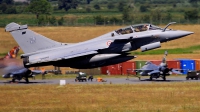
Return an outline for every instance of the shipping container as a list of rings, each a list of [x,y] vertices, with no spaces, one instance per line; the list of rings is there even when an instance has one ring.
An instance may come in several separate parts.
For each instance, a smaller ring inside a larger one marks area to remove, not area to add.
[[[179,59],[180,63],[181,70],[182,68],[183,70],[182,74],[183,72],[183,74],[187,74],[187,71],[190,70],[195,70],[195,60],[183,59]]]
[[[101,67],[101,74],[112,75],[122,75],[122,64],[120,64],[122,63],[108,66]]]
[[[178,60],[168,60],[167,62],[168,68],[180,69],[180,61]]]
[[[102,68],[101,66],[101,74],[107,75],[107,66],[103,66]]]
[[[144,66],[147,61],[141,60],[137,60],[135,61],[136,69],[140,69]],[[139,75],[139,71],[138,74],[136,75]]]
[[[195,61],[195,70],[200,70],[200,59],[194,59]]]
[[[136,70],[136,65],[134,61],[126,61],[128,62],[123,62],[122,65],[122,75],[125,75],[130,74],[128,75],[132,74],[134,74],[136,73],[132,71],[134,71],[135,68]]]
[[[140,69],[143,65],[144,66],[147,61],[141,60],[137,60],[136,62],[135,60],[136,68],[136,69]]]

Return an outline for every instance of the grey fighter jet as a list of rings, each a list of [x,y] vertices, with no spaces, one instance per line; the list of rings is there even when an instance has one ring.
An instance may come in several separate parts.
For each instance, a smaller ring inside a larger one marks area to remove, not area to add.
[[[15,23],[11,23],[6,26],[5,31],[10,32],[21,48],[25,54],[22,54],[21,57],[26,68],[31,67],[44,66],[51,65],[61,67],[68,67],[81,69],[92,68],[110,65],[119,63],[130,60],[137,56],[129,56],[129,52],[140,48],[142,52],[161,47],[161,43],[169,41],[183,37],[192,34],[194,32],[177,30],[167,29],[169,25],[173,24],[173,22],[168,24],[165,28],[161,28],[157,26],[150,24],[143,24],[131,25],[127,27],[116,30],[110,32],[93,39],[86,41],[78,43],[72,44],[63,43],[52,40],[33,31],[29,29],[27,25],[20,25]]]
[[[20,80],[19,81],[23,79],[27,82],[25,83],[29,83],[29,79],[27,78],[33,78],[36,76],[34,75],[42,74],[42,76],[43,78],[46,73],[47,75],[47,72],[46,71],[38,70],[31,70],[27,68],[25,68],[21,66],[9,66],[5,68],[6,73],[3,75],[1,76],[4,78],[12,78],[12,81],[10,82],[15,82],[16,80]]]
[[[133,71],[138,72],[139,72],[139,75],[144,76],[150,76],[150,80],[152,80],[153,78],[157,78],[156,79],[160,77],[162,77],[164,81],[165,79],[166,81],[166,76],[168,76],[172,74],[172,73],[179,74],[183,74],[179,71],[182,69],[169,68],[167,65],[166,61],[167,51],[166,51],[161,63],[159,64],[161,65],[156,65],[149,61],[146,62],[144,66],[140,69],[136,69]],[[139,78],[140,80],[140,77]]]

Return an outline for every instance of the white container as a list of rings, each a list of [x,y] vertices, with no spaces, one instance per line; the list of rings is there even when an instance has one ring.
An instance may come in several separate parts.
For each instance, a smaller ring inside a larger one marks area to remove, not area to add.
[[[60,80],[60,85],[66,85],[66,80]]]

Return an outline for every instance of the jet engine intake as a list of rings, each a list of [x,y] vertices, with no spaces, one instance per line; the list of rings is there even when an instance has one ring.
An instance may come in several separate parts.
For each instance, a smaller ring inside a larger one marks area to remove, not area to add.
[[[29,64],[29,57],[25,57],[24,59],[23,57],[23,61],[24,67],[28,62]]]
[[[161,43],[160,42],[157,42],[149,44],[142,46],[141,45],[141,50],[142,52],[154,49],[161,47]]]

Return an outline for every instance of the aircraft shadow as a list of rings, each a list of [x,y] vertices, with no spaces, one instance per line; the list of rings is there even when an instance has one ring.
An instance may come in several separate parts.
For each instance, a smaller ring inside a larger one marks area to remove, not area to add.
[[[171,80],[165,79],[167,80],[159,79],[152,79],[154,80],[146,79],[141,79],[138,81],[145,81],[158,82],[182,82],[187,80]]]
[[[165,81],[162,79],[152,79],[154,80],[146,79],[139,79],[141,80],[137,79],[139,80],[128,79],[129,81],[134,82],[146,82],[144,81],[149,82],[183,82],[188,80],[180,80],[172,79],[174,80],[166,79]]]
[[[41,84],[50,83],[48,82],[34,82],[36,81],[32,82],[29,82],[29,83],[21,81],[17,82],[6,81],[4,82],[0,82],[1,85],[1,83],[4,84]]]

